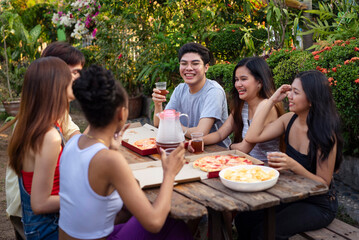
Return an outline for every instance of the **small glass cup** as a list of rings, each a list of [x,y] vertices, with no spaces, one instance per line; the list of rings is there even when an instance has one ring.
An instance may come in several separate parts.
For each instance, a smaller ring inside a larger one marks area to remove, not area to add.
[[[156,82],[155,85],[156,85],[156,89],[160,90],[160,94],[165,96],[167,94],[166,85],[167,85],[166,82]]]
[[[268,157],[270,157],[267,155],[274,153],[281,153],[278,151],[268,151],[270,152],[266,152],[267,158],[267,163],[270,164],[268,162],[270,161]],[[271,158],[276,158],[279,156],[271,156]]]
[[[177,148],[168,148],[166,149],[165,150],[166,156],[171,155],[169,154]]]
[[[201,132],[195,132],[191,133],[191,146],[193,149],[195,154],[196,153],[202,153],[204,150],[203,133]]]

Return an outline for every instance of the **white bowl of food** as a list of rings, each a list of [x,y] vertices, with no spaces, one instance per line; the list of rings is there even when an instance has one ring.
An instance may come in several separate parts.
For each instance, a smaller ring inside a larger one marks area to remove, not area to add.
[[[237,191],[248,192],[252,192],[264,190],[269,188],[275,185],[277,181],[279,176],[279,172],[273,168],[264,166],[252,165],[240,165],[237,166],[226,168],[220,171],[219,176],[222,183],[227,187],[233,190]]]

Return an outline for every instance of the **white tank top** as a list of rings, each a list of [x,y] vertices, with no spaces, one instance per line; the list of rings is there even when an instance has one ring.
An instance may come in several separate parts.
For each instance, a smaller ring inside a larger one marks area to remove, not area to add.
[[[266,153],[268,152],[275,151],[279,151],[279,146],[280,140],[279,138],[275,138],[275,139],[260,143],[257,143],[254,148],[253,148],[249,154],[249,155],[262,161],[267,161]],[[243,123],[242,138],[244,139],[249,127],[252,120],[248,120],[248,104],[246,101],[242,109],[242,117]]]
[[[88,171],[89,165],[94,155],[99,151],[108,148],[100,142],[84,149],[79,149],[78,145],[78,141],[80,134],[74,136],[69,140],[64,149],[60,161],[60,216],[59,225],[66,233],[72,237],[83,239],[90,239],[99,238],[107,236],[113,231],[116,214],[120,211],[123,205],[123,201],[116,190],[108,196],[101,196],[94,192],[89,183],[88,178]]]

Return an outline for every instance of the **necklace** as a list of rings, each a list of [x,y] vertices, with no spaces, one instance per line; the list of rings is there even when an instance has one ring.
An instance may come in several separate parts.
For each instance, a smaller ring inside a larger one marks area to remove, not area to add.
[[[93,139],[99,141],[99,142],[104,144],[105,145],[106,145],[105,141],[103,139],[97,138],[87,134],[84,134],[85,136],[91,139]]]

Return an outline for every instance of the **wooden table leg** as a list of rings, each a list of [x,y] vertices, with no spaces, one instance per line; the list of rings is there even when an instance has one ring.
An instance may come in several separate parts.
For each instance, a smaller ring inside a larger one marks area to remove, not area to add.
[[[265,209],[264,220],[264,239],[269,240],[275,240],[275,216],[276,212],[275,210],[275,206]]]
[[[226,225],[225,225],[222,212],[219,212],[214,210],[210,208],[208,208],[208,240],[227,240],[231,239],[227,232]]]

